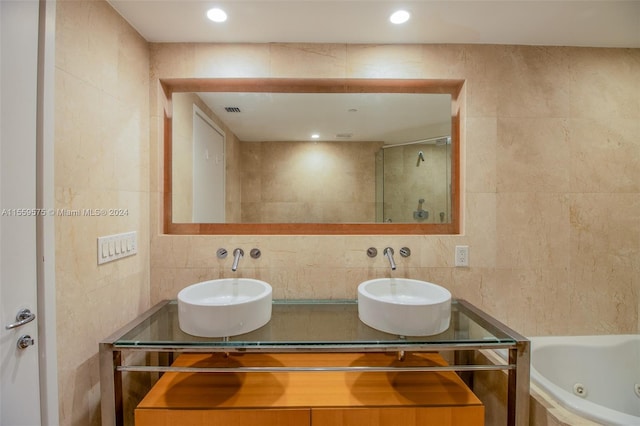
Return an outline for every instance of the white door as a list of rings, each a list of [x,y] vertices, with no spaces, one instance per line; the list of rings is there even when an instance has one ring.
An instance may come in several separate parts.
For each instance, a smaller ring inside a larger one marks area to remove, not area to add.
[[[194,104],[193,126],[193,223],[225,223],[225,184],[224,133],[198,108]]]
[[[13,426],[25,425],[32,426],[41,425],[38,355],[38,333],[37,320],[29,321],[28,314],[23,315],[25,325],[19,325],[15,315],[24,308],[37,316],[36,203],[36,144],[38,61],[38,21],[39,5],[37,1],[12,1],[0,0],[0,100],[0,207],[2,214],[0,221],[0,387],[0,425]],[[22,337],[22,349],[17,343]]]

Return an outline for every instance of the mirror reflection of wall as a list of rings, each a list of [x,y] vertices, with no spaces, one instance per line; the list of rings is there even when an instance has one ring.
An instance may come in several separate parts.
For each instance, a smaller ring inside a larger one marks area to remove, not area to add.
[[[245,142],[241,143],[242,185],[242,223],[366,223],[375,221],[375,154],[383,144],[379,142]]]
[[[225,154],[226,134],[209,116],[196,105],[193,105],[193,170],[192,174],[193,180],[192,193],[193,191],[192,221],[196,223],[225,223],[225,185],[226,177]]]
[[[240,205],[240,169],[237,165],[237,152],[239,142],[234,134],[196,93],[174,93],[172,97],[173,118],[172,119],[172,215],[174,223],[192,223],[194,213],[193,209],[194,179],[194,156],[203,154],[194,151],[194,106],[224,133],[224,155],[223,162],[225,166],[224,199],[224,215],[227,223],[241,222]]]
[[[448,135],[451,129],[451,96],[438,94],[389,94],[388,100],[380,94],[304,94],[304,104],[317,103],[315,112],[304,112],[305,106],[294,104],[290,93],[286,98],[287,106],[283,114],[275,117],[274,110],[284,109],[273,103],[275,94],[197,93],[177,93],[172,94],[172,214],[174,223],[218,223],[215,219],[194,221],[194,157],[210,154],[194,152],[193,112],[198,109],[225,137],[224,213],[226,223],[379,223],[387,221],[398,223],[445,223],[449,221],[450,209],[451,155],[449,145],[436,143],[437,136]],[[368,109],[377,109],[378,116],[369,122],[365,115]],[[340,95],[342,104],[336,108],[334,101],[321,95]],[[271,112],[266,115],[256,115],[259,103]],[[316,140],[310,137],[312,130],[323,135]],[[253,95],[259,100],[256,104],[250,103]],[[415,144],[410,142],[425,139],[430,141]],[[417,164],[418,152],[422,153],[423,159]]]

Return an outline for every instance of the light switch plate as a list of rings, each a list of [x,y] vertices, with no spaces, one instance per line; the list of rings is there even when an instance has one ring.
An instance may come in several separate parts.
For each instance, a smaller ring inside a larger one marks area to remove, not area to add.
[[[134,255],[137,253],[137,231],[130,232],[106,236],[98,237],[97,242],[97,261],[99,265],[122,258]]]

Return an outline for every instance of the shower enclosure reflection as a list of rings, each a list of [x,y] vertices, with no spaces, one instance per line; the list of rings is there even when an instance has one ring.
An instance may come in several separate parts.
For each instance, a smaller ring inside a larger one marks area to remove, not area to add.
[[[376,221],[390,223],[398,222],[405,223],[413,222],[424,223],[444,223],[449,221],[451,201],[451,136],[443,136],[401,144],[383,146],[376,156],[376,199]]]
[[[175,223],[449,223],[451,219],[451,181],[452,177],[451,130],[451,94],[399,93],[235,93],[173,92],[172,97],[172,218]],[[320,136],[315,139],[311,137],[312,132]],[[204,134],[204,141],[197,139]]]

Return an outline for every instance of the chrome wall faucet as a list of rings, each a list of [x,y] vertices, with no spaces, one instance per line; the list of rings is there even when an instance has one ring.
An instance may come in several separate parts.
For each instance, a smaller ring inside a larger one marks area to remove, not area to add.
[[[387,258],[389,261],[391,268],[391,270],[396,270],[396,264],[393,257],[394,251],[391,247],[386,247],[383,251],[383,253]]]
[[[234,258],[231,270],[234,272],[237,271],[238,266],[240,259],[244,256],[244,252],[241,248],[236,248],[233,252]]]
[[[236,248],[233,252],[233,257],[234,257],[232,266],[231,271],[236,272],[237,271],[240,259],[244,258],[244,251],[240,248]],[[217,258],[221,260],[226,259],[228,252],[225,248],[219,248],[216,253]],[[250,257],[253,259],[259,259],[261,256],[261,252],[259,248],[254,248],[250,250]]]

